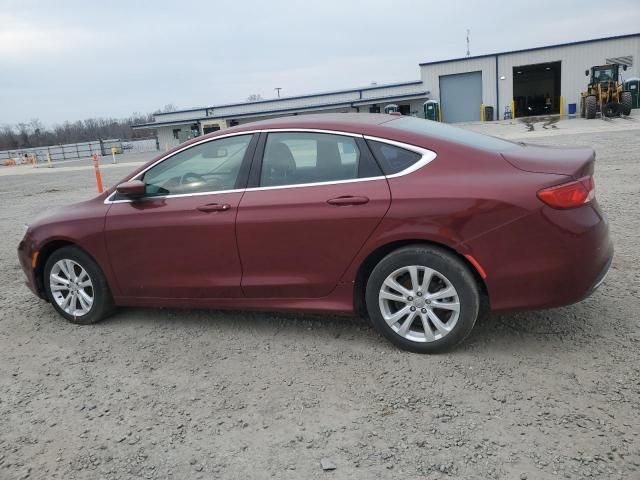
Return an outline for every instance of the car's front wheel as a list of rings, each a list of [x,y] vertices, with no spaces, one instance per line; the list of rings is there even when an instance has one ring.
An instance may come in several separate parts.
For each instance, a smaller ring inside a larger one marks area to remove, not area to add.
[[[475,324],[479,308],[479,293],[476,281],[466,265],[452,254],[442,249],[428,246],[412,246],[399,249],[384,257],[373,270],[368,280],[366,290],[366,303],[369,316],[376,329],[394,344],[406,350],[421,353],[437,353],[451,348],[466,338]]]
[[[45,265],[43,281],[47,296],[50,302],[58,312],[70,322],[80,324],[89,324],[97,322],[110,314],[113,309],[113,300],[106,280],[100,268],[92,258],[79,248],[72,246],[68,246],[55,251],[47,260]]]

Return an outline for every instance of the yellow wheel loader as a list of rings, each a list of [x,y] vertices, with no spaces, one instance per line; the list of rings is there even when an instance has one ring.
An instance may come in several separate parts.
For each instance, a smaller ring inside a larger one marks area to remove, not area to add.
[[[620,67],[624,70],[628,69],[626,65],[612,64],[607,65],[595,66],[585,71],[585,75],[590,77],[590,83],[588,84],[586,92],[581,92],[580,107],[581,118],[594,119],[599,111],[602,117],[611,117],[630,114],[632,106],[632,95],[630,91],[625,91],[620,76]]]

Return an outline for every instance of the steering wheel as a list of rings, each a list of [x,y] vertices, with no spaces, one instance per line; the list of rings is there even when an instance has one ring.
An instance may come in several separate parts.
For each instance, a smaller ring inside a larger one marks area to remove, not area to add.
[[[193,172],[188,172],[184,174],[183,174],[180,180],[180,185],[183,185],[193,183],[198,183],[200,182],[204,184],[208,184],[205,178],[201,175]]]

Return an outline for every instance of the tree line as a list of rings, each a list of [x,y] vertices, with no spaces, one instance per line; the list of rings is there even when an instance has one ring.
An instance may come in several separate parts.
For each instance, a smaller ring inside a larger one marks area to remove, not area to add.
[[[49,128],[45,127],[39,119],[33,119],[27,123],[22,122],[15,125],[5,125],[0,128],[0,150],[8,150],[93,141],[100,139],[120,139],[124,140],[147,137],[154,134],[153,130],[133,130],[131,125],[152,122],[155,113],[176,111],[176,107],[170,104],[152,114],[143,114],[135,113],[126,118],[92,118],[71,122],[67,121],[61,124],[57,124]]]

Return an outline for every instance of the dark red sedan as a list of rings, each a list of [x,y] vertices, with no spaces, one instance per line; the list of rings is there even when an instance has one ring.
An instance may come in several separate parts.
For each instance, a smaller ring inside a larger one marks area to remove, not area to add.
[[[97,198],[64,208],[30,225],[18,249],[29,287],[72,323],[89,324],[104,318],[117,306],[159,306],[338,312],[366,315],[383,335],[400,347],[417,352],[439,352],[462,341],[472,330],[482,304],[494,310],[546,308],[569,304],[585,298],[602,283],[614,255],[606,220],[594,197],[594,152],[590,149],[564,149],[518,144],[422,119],[374,114],[325,114],[283,118],[244,125],[194,139],[154,159]]]

